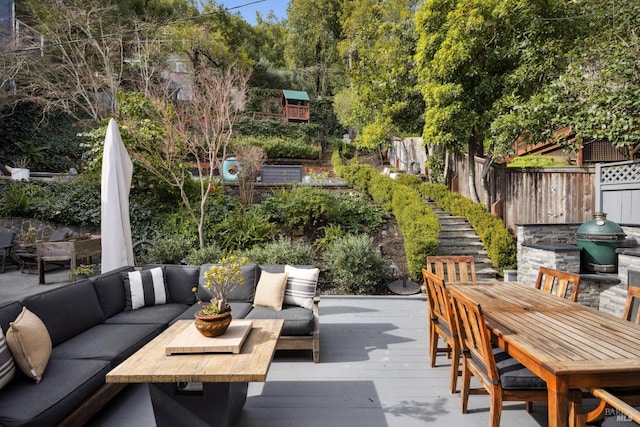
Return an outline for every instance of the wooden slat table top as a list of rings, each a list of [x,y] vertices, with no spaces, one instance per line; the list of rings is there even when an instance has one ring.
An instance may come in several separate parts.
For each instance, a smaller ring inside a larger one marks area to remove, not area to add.
[[[621,371],[640,371],[640,326],[580,304],[548,294],[529,286],[515,283],[494,282],[490,284],[486,283],[454,285],[450,283],[449,287],[456,286],[475,301],[480,303],[488,323],[494,334],[509,345],[517,347],[553,373],[591,373]]]
[[[583,388],[640,385],[640,326],[580,304],[548,294],[531,286],[514,283],[493,282],[481,283],[448,284],[448,288],[457,290],[481,305],[488,326],[500,344],[509,354],[546,381],[548,390],[548,419],[550,427],[563,427],[568,425],[569,401],[569,390]]]
[[[179,320],[161,334],[107,374],[106,383],[190,382],[265,382],[266,378],[284,322],[283,320],[253,320],[251,331],[244,344],[240,354],[180,354],[166,355],[166,346],[172,342],[178,334],[186,328],[192,326],[193,320]]]

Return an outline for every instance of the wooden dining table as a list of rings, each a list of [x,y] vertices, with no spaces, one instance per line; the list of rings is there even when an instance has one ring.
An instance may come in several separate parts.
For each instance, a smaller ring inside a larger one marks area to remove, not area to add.
[[[449,283],[448,288],[454,288],[481,305],[488,327],[502,348],[537,375],[546,381],[548,392],[548,422],[550,427],[567,427],[574,418],[570,412],[571,402],[578,404],[574,408],[580,408],[579,393],[570,393],[571,390],[599,387],[640,385],[640,326],[586,306],[542,292],[532,286],[514,282]]]

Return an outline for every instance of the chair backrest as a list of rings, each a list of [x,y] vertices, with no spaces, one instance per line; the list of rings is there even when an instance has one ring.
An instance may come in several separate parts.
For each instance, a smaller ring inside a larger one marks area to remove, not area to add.
[[[548,293],[553,294],[562,298],[566,298],[570,290],[570,295],[569,299],[574,302],[577,301],[580,279],[580,275],[561,271],[541,266],[538,271],[538,275],[536,281],[536,288]]]
[[[640,310],[638,304],[640,301],[640,287],[631,285],[628,286],[626,301],[622,316],[626,320],[631,321],[637,324],[640,324]]]
[[[67,228],[62,228],[56,230],[49,236],[48,241],[52,242],[65,240],[73,236],[73,232],[71,229]]]
[[[427,259],[427,264],[426,268],[428,272],[435,274],[443,279],[448,283],[465,282],[477,282],[476,275],[474,258],[471,256],[429,256]]]
[[[426,284],[431,312],[432,318],[437,320],[437,322],[445,326],[450,332],[453,337],[456,333],[456,326],[453,315],[452,308],[447,288],[446,288],[444,280],[440,277],[423,269],[423,276],[426,280]]]
[[[499,375],[492,347],[490,332],[486,325],[481,306],[459,292],[455,289],[449,289],[459,340],[463,353],[470,353],[471,359],[468,363],[472,363],[480,372],[482,372],[491,383],[496,384],[499,380]]]
[[[6,230],[2,230],[1,232],[0,230],[0,249],[10,248],[13,244],[14,238],[15,240],[15,233],[11,231]]]

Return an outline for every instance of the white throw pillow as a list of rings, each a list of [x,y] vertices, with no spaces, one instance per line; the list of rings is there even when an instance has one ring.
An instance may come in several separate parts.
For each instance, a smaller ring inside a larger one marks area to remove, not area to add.
[[[318,268],[299,268],[289,265],[285,265],[285,272],[288,273],[287,282],[284,299],[285,304],[295,305],[309,309],[313,309],[313,299],[315,296],[318,279],[320,271]]]

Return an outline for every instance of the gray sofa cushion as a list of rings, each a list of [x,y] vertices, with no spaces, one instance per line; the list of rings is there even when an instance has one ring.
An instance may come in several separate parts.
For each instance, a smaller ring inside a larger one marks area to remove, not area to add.
[[[135,352],[165,329],[163,325],[157,324],[100,324],[54,347],[51,355],[51,359],[93,359],[109,361],[114,366],[120,363]]]
[[[57,424],[81,403],[93,392],[104,384],[105,376],[111,368],[109,362],[98,360],[77,360],[51,359],[41,382],[36,385],[33,381],[21,373],[14,378],[10,386],[0,390],[0,424],[4,426],[51,426]]]
[[[243,284],[232,291],[229,295],[228,302],[253,302],[255,294],[255,288],[257,281],[257,264],[245,264],[241,269],[244,280]],[[201,301],[209,301],[213,294],[207,289],[203,287],[206,282],[203,274],[214,264],[206,264],[201,267],[201,272],[198,285],[197,296]]]
[[[313,311],[297,306],[285,305],[281,311],[277,311],[266,307],[255,307],[247,314],[246,319],[282,319],[285,321],[281,335],[308,335],[312,333],[314,328],[313,315]]]
[[[44,322],[49,332],[53,347],[58,344],[102,322],[105,318],[103,311],[94,287],[88,279],[84,279],[65,286],[34,295],[25,298],[24,305]]]
[[[135,310],[125,311],[117,314],[104,321],[105,324],[140,324],[149,323],[167,325],[176,317],[189,308],[189,305],[183,304],[170,303],[160,305],[145,307]]]
[[[198,286],[200,273],[200,267],[196,266],[190,266],[163,264],[151,264],[143,266],[143,271],[155,267],[164,267],[165,282],[166,282],[171,302],[191,305],[196,302],[196,297],[192,291],[193,288]]]
[[[0,303],[0,326],[5,333],[9,327],[9,323],[15,320],[22,310],[23,305],[18,302],[10,302],[6,303]]]
[[[123,267],[100,275],[91,277],[90,279],[94,286],[104,313],[107,318],[112,316],[117,313],[124,311],[125,299],[125,293],[121,273],[126,272],[133,271],[134,267]]]

